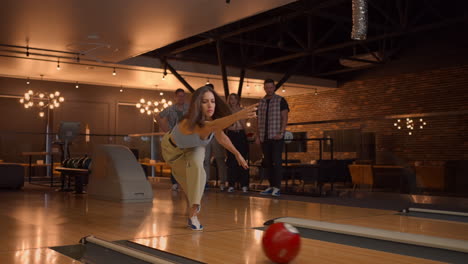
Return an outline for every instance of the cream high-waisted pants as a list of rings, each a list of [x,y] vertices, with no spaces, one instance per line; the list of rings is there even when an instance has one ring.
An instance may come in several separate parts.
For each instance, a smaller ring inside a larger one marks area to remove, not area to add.
[[[169,140],[171,134],[167,133],[163,137],[161,144],[163,157],[165,160],[171,167],[173,174],[177,181],[182,187],[186,194],[189,202],[189,206],[195,205],[199,205],[204,192],[206,181],[206,173],[203,164],[205,153],[205,147],[202,146],[184,149],[176,148]]]

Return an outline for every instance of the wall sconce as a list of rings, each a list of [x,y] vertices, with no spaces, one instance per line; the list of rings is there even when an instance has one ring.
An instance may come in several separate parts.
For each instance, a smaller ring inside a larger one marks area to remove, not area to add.
[[[422,118],[421,118],[414,120],[411,118],[406,118],[404,123],[401,119],[397,119],[395,123],[394,122],[394,127],[395,127],[399,130],[403,130],[407,129],[408,131],[408,135],[412,135],[415,128],[423,129],[427,124]]]

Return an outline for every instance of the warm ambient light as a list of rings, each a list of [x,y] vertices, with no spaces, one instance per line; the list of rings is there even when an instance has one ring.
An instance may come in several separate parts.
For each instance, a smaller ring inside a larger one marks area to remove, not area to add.
[[[427,123],[421,118],[414,120],[413,119],[408,117],[408,118],[405,119],[405,125],[399,125],[402,123],[401,120],[402,119],[397,119],[397,122],[393,125],[398,128],[396,129],[402,130],[402,126],[403,127],[410,131],[408,131],[408,135],[412,135],[413,133],[412,131],[416,128],[414,127],[419,127],[419,129],[423,129],[424,127]]]
[[[112,75],[115,76],[117,75],[115,68],[113,68],[113,72]]]
[[[173,104],[172,101],[168,101],[164,98],[163,97],[160,101],[156,100],[146,100],[143,98],[141,98],[138,103],[135,104],[136,108],[138,108],[140,113],[150,115],[158,113]],[[159,94],[163,94],[162,92]],[[156,122],[154,118],[154,122]]]
[[[39,108],[39,116],[44,118],[45,113],[45,109],[49,108],[50,109],[54,109],[60,107],[60,103],[64,102],[64,97],[60,96],[60,92],[57,91],[52,93],[36,92],[32,90],[28,90],[24,95],[25,96],[18,101],[23,104],[25,109],[27,109],[35,107]]]

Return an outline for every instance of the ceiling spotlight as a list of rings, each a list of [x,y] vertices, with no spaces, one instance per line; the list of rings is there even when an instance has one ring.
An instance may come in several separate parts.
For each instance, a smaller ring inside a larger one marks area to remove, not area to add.
[[[122,87],[119,91],[122,93],[123,91]]]
[[[206,85],[210,84],[209,78],[207,78]]]
[[[28,76],[26,83],[28,86],[30,83],[29,78]]]
[[[160,94],[162,97],[164,93],[162,92],[160,92]]]
[[[315,91],[314,95],[318,95],[317,87],[316,89],[315,87]]]
[[[162,80],[165,80],[167,73],[167,63],[165,60],[164,66],[164,70],[162,78]]]
[[[57,70],[58,70],[62,69],[60,67],[60,62],[58,57],[57,62]]]
[[[77,81],[75,87],[77,90],[79,87],[79,85]]]
[[[113,72],[112,75],[115,76],[117,75],[115,68],[113,68]]]
[[[282,91],[283,93],[286,92],[285,88],[283,86]]]
[[[44,117],[44,112],[39,112],[39,116],[41,117]]]

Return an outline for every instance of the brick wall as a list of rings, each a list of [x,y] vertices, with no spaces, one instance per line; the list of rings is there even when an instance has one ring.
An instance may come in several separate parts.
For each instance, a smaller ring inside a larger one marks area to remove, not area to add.
[[[447,160],[455,160],[468,159],[468,78],[468,65],[431,70],[382,76],[346,82],[340,85],[338,89],[320,93],[316,96],[312,94],[287,97],[291,110],[289,117],[289,123],[307,123],[288,126],[288,130],[295,131],[308,131],[308,138],[323,137],[324,130],[353,129],[359,129],[363,132],[375,133],[376,149],[376,159],[378,163],[387,163],[391,159],[393,163],[412,163],[416,161],[422,161],[428,163],[440,163]],[[398,117],[415,117],[420,115],[427,124],[422,130],[416,128],[412,135],[408,135],[407,130],[398,130],[393,125]],[[309,147],[310,151],[306,154],[291,153],[290,157],[300,158],[305,162],[318,158],[318,150],[317,143],[310,142]],[[335,153],[335,158],[357,158],[357,153]]]

